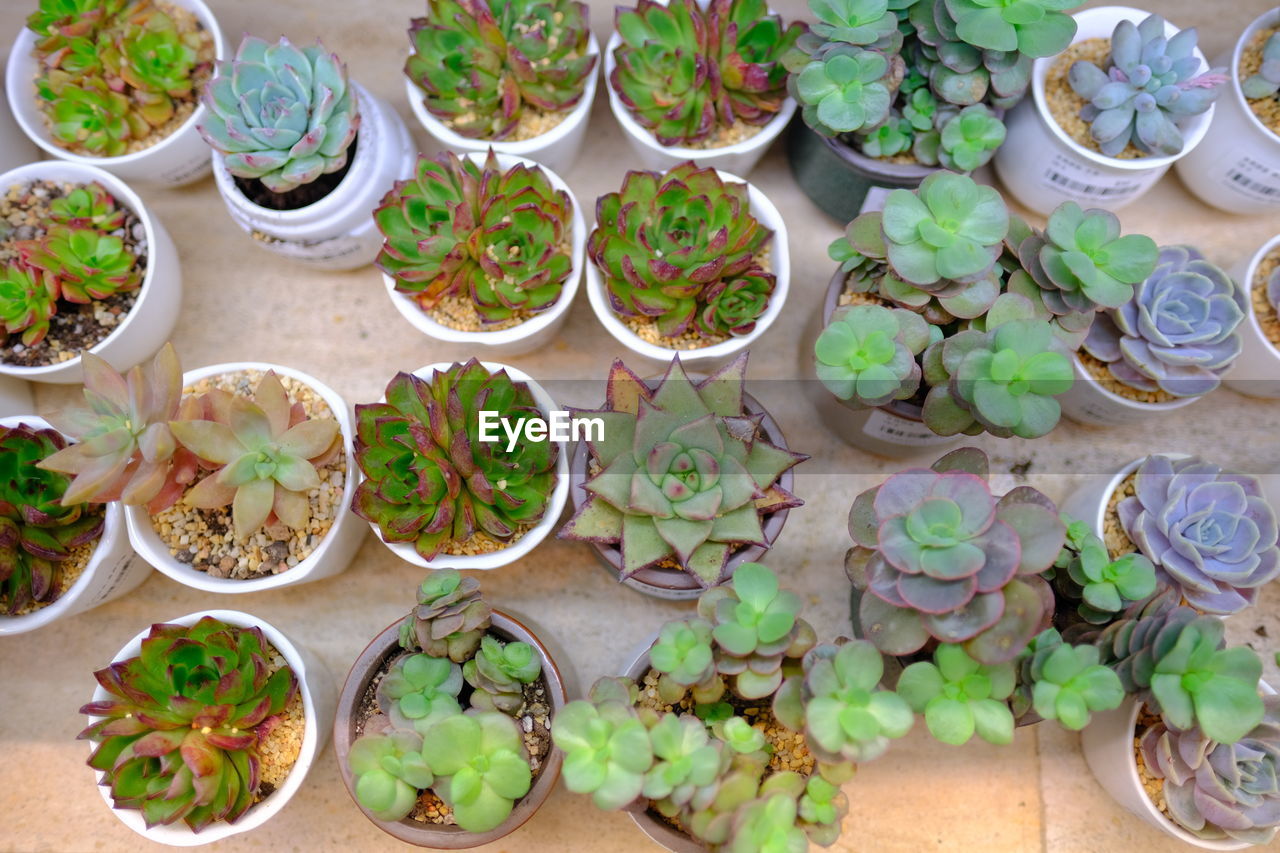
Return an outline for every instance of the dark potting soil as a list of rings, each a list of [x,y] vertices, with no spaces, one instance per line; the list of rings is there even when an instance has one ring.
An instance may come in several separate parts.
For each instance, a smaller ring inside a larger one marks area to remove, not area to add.
[[[336,189],[349,171],[357,153],[359,142],[358,132],[347,151],[347,162],[337,171],[322,175],[314,181],[299,186],[285,193],[277,193],[268,189],[257,179],[232,176],[235,184],[248,200],[262,207],[274,210],[296,210],[320,201]]]

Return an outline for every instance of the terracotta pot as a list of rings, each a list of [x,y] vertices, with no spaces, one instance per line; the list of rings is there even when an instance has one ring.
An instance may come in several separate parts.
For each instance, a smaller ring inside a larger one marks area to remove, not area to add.
[[[553,746],[530,790],[515,806],[507,821],[485,833],[471,833],[455,825],[439,825],[417,822],[407,817],[394,823],[377,819],[355,800],[354,779],[347,762],[349,751],[356,738],[360,707],[376,676],[383,671],[390,659],[403,651],[399,644],[399,619],[376,636],[354,662],[340,693],[333,733],[335,751],[342,779],[352,799],[368,819],[389,835],[415,846],[436,849],[466,849],[493,842],[512,833],[530,819],[555,788],[563,759],[562,753]],[[562,674],[545,646],[526,626],[508,614],[495,610],[492,615],[492,631],[506,641],[520,641],[531,645],[542,663],[542,674],[554,718],[568,701]]]

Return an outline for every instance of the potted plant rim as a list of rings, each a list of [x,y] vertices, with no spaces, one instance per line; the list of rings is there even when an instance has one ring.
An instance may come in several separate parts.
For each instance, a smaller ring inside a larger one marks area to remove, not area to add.
[[[413,179],[397,182],[373,214],[384,241],[376,261],[394,305],[417,329],[435,340],[468,345],[499,355],[521,354],[548,344],[564,324],[582,277],[585,260],[586,225],[576,200],[562,178],[529,160],[490,151],[486,155],[472,152],[460,158],[448,151],[431,158],[420,156]]]
[[[589,429],[576,448],[572,464],[574,517],[560,530],[560,538],[589,542],[604,566],[630,587],[661,598],[690,599],[731,577],[737,567],[762,555],[778,539],[789,510],[803,503],[792,493],[794,466],[809,457],[789,450],[777,422],[744,390],[747,355],[743,354],[730,364],[698,382],[690,378],[677,355],[661,379],[646,382],[617,360],[609,373],[604,406],[596,410],[572,410],[575,417],[601,426],[594,434]]]
[[[396,112],[348,77],[345,65],[319,42],[299,49],[283,36],[275,45],[246,34],[232,61],[223,63],[204,89],[205,113],[198,130],[213,151],[214,174],[218,190],[233,220],[258,244],[275,253],[320,269],[351,270],[369,264],[377,253],[382,241],[367,213],[396,178],[411,172],[417,148]]]
[[[1261,398],[1280,398],[1280,235],[1262,246],[1242,269],[1236,279],[1241,292],[1245,295],[1245,318],[1240,327],[1242,351],[1223,380],[1233,391]]]
[[[1009,116],[1007,141],[995,158],[995,169],[1010,193],[1029,209],[1045,215],[1064,200],[1074,200],[1098,208],[1117,210],[1145,194],[1179,157],[1193,150],[1205,136],[1213,116],[1214,105],[1228,77],[1221,69],[1211,69],[1197,45],[1196,29],[1181,30],[1157,15],[1122,6],[1091,8],[1074,15],[1079,30],[1068,48],[1057,56],[1037,60],[1032,72],[1033,99]]]
[[[790,287],[790,261],[786,226],[777,208],[755,187],[730,175],[686,161],[665,172],[629,171],[620,190],[597,199],[595,226],[588,239],[587,294],[596,317],[618,343],[657,366],[665,366],[677,352],[687,365],[722,365],[754,344],[778,318]]]
[[[115,655],[110,665],[94,674],[98,682],[91,702],[80,709],[90,723],[78,737],[91,741],[90,765],[95,771],[101,796],[121,822],[149,841],[182,848],[210,843],[256,828],[278,813],[300,788],[326,741],[332,724],[334,687],[330,675],[316,658],[265,621],[237,611],[211,610],[191,614],[141,631]]]
[[[795,101],[787,95],[783,57],[804,30],[802,23],[787,24],[761,0],[639,0],[634,7],[616,7],[614,32],[606,48],[604,74],[608,81],[610,108],[640,163],[647,169],[666,170],[687,160],[740,175],[748,175],[796,111]]]
[[[569,460],[547,430],[558,407],[544,389],[524,373],[508,366],[471,359],[465,363],[429,365],[413,373],[399,372],[388,385],[382,402],[356,405],[355,457],[363,478],[350,505],[401,559],[424,568],[494,569],[523,558],[553,530],[563,510],[569,491]]]
[[[183,373],[173,347],[165,346],[147,370],[137,366],[125,377],[91,355],[85,355],[86,379],[83,400],[70,403],[52,420],[80,442],[41,462],[43,468],[74,476],[63,502],[124,503],[131,544],[143,559],[179,583],[209,592],[243,593],[315,580],[343,571],[360,543],[363,527],[346,509],[356,488],[350,413],[341,397],[305,373],[280,366],[250,362],[221,364]]]
[[[478,581],[449,568],[430,572],[418,590],[417,602],[408,615],[379,634],[356,660],[341,692],[334,728],[335,749],[344,783],[361,811],[382,830],[408,844],[436,849],[463,849],[493,842],[514,832],[535,813],[554,789],[561,770],[562,754],[553,748],[551,732],[567,700],[561,673],[540,640],[514,617],[493,609],[481,596]]]
[[[170,186],[185,185],[208,173],[208,161],[195,127],[205,114],[198,95],[212,73],[215,60],[225,56],[223,37],[215,16],[203,0],[63,3],[56,0],[35,0],[25,28],[19,32],[7,59],[6,93],[16,121],[26,135],[47,154],[77,164],[99,167],[121,178]]]
[[[1019,102],[1028,90],[1033,60],[1061,52],[1075,32],[1074,22],[1064,13],[1079,2],[1038,0],[1018,7],[961,0],[904,3],[885,0],[844,0],[832,3],[815,1],[808,5],[816,20],[783,59],[790,74],[787,86],[800,105],[803,122],[795,123],[788,138],[788,158],[795,178],[812,202],[842,223],[865,211],[878,209],[888,188],[913,188],[937,168],[967,173],[987,163],[1006,138],[1003,112]]]
[[[76,383],[82,379],[81,352],[89,352],[127,368],[149,358],[161,347],[177,321],[182,289],[177,249],[160,222],[127,185],[102,169],[70,162],[50,161],[28,164],[0,175],[0,213],[24,222],[0,238],[0,250],[6,258],[0,268],[0,375],[33,382]]]
[[[427,4],[424,16],[412,19],[408,34],[412,49],[404,67],[406,94],[415,117],[441,147],[459,154],[495,150],[498,154],[534,160],[554,172],[566,172],[578,161],[597,85],[598,44],[589,27],[589,6],[576,0],[521,0],[499,3],[492,0],[445,0]]]

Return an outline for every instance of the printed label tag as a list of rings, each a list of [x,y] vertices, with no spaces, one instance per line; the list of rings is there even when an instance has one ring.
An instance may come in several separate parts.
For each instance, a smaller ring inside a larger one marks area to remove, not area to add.
[[[879,408],[870,413],[862,429],[863,433],[870,437],[893,444],[927,446],[950,444],[956,439],[952,436],[940,436],[928,429],[924,424],[888,413]]]
[[[131,552],[127,552],[109,570],[103,569],[98,571],[109,571],[105,581],[87,607],[92,607],[108,599],[117,588],[127,574],[132,559],[142,559]]]
[[[1230,189],[1252,199],[1280,206],[1280,172],[1248,156],[1242,156],[1239,160],[1228,165],[1219,175],[1219,182]]]
[[[1117,176],[1106,174],[1090,165],[1056,152],[1045,166],[1040,181],[1060,194],[1083,201],[1105,201],[1109,203],[1116,203],[1135,197],[1153,182],[1147,175]],[[1157,180],[1160,174],[1154,173]]]

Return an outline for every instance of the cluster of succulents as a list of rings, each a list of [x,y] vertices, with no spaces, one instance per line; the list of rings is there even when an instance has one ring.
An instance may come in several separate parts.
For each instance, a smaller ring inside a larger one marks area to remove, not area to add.
[[[723,582],[734,551],[744,546],[770,546],[760,522],[765,515],[801,503],[778,482],[783,473],[807,457],[770,443],[760,432],[761,416],[745,409],[744,384],[747,357],[745,353],[701,382],[690,380],[677,356],[654,388],[617,360],[609,373],[605,408],[574,412],[578,416],[601,419],[603,436],[587,438],[593,474],[582,487],[588,495],[577,513],[560,532],[561,537],[621,548],[620,578],[625,579],[646,568],[660,565],[684,570],[705,588]]]
[[[1079,4],[1073,0],[1036,0],[1012,5],[981,0],[810,0],[810,10],[817,20],[782,59],[789,72],[788,89],[801,105],[804,122],[821,135],[840,138],[874,159],[907,156],[922,164],[966,173],[988,162],[1005,139],[1005,129],[1000,112],[1018,103],[1029,88],[1032,59],[1054,55],[1066,47],[1075,33],[1075,22],[1064,13]]]
[[[586,5],[576,0],[518,0],[509,3],[492,0],[444,0],[427,4],[426,16],[413,19],[408,34],[413,48],[403,72],[419,88],[426,109],[462,136],[500,141],[515,133],[523,117],[537,112],[564,113],[575,107],[583,96],[589,75],[595,70],[596,56],[588,53],[589,15]]]
[[[1117,24],[1110,39],[1110,52],[1105,68],[1085,60],[1074,62],[1067,75],[1071,89],[1086,102],[1079,116],[1090,125],[1090,135],[1104,155],[1115,157],[1131,145],[1146,155],[1177,155],[1185,146],[1180,124],[1209,110],[1229,78],[1222,69],[1200,70],[1201,60],[1195,53],[1197,34],[1195,29],[1182,30],[1172,37],[1165,37],[1165,19],[1153,13],[1138,24],[1124,19]]]
[[[159,2],[141,0],[125,3],[114,0],[40,0],[39,8],[28,17],[27,25],[35,34],[39,74],[35,82],[39,104],[54,140],[64,147],[103,157],[119,156],[172,121],[180,103],[195,101],[194,88],[213,63],[213,42],[204,30],[180,25]]]
[[[1111,622],[1130,606],[1151,596],[1157,589],[1156,571],[1150,560],[1140,553],[1131,552],[1112,559],[1102,539],[1095,534],[1086,522],[1064,516],[1062,520],[1066,526],[1066,538],[1063,548],[1053,566],[1042,575],[1051,581],[1056,601],[1055,623],[1067,631],[1073,626],[1085,626],[1082,631]],[[1074,604],[1074,610],[1067,609],[1069,604]]]
[[[360,123],[359,108],[343,63],[318,42],[299,49],[282,36],[276,44],[246,34],[231,62],[219,62],[217,72],[205,88],[203,100],[209,114],[198,128],[205,141],[222,156],[225,167],[233,176],[257,180],[269,191],[282,194],[346,167]]]
[[[1091,329],[1083,347],[1091,356],[1107,364],[1110,375],[1125,385],[1141,391],[1162,391],[1176,397],[1199,396],[1214,390],[1241,351],[1242,343],[1238,329],[1247,311],[1246,296],[1227,273],[1209,261],[1194,247],[1180,245],[1161,248],[1155,272],[1136,287],[1133,298],[1116,309],[1100,314]]]
[[[572,236],[573,205],[567,193],[556,189],[541,168],[518,164],[504,171],[492,150],[483,165],[445,151],[434,158],[419,156],[414,179],[397,182],[373,213],[385,241],[376,262],[383,272],[395,279],[397,291],[410,295],[427,311],[448,296],[468,298],[485,324],[546,310],[558,300],[575,263],[567,248]]]
[[[786,97],[787,72],[781,61],[805,29],[800,23],[785,25],[780,17],[770,12],[764,0],[711,0],[707,3],[685,0],[662,3],[655,0],[639,0],[635,8],[618,8],[614,19],[620,44],[614,50],[615,67],[609,77],[610,85],[637,123],[650,131],[663,146],[686,146],[709,139],[717,130],[739,124],[762,126],[780,112]]]
[[[379,820],[394,822],[409,816],[423,791],[430,789],[447,805],[458,825],[471,833],[485,832],[499,826],[532,785],[533,772],[523,736],[514,718],[524,710],[523,687],[541,677],[541,661],[530,645],[516,641],[503,643],[491,634],[490,611],[473,579],[463,579],[454,569],[430,573],[419,588],[418,605],[403,622],[399,642],[405,652],[391,662],[376,691],[377,712],[364,723],[364,734],[353,743],[346,759],[353,774],[357,801]]]
[[[119,236],[126,214],[106,189],[96,182],[77,186],[51,202],[45,216],[36,224],[40,237],[14,242],[17,256],[0,266],[0,333],[21,334],[22,345],[33,346],[44,340],[60,302],[83,304],[139,288],[146,260],[136,256]]]
[[[410,543],[418,554],[431,561],[451,544],[463,544],[478,532],[505,544],[542,519],[557,481],[556,466],[559,449],[553,441],[526,441],[508,448],[504,442],[481,440],[480,411],[493,412],[499,420],[516,421],[542,417],[529,385],[511,379],[504,369],[492,374],[474,358],[423,378],[401,371],[388,384],[384,402],[356,405],[356,460],[365,478],[356,491],[352,507],[356,514],[375,525],[388,543]]]
[[[62,499],[70,483],[67,477],[38,467],[41,462],[66,446],[67,442],[61,434],[51,429],[38,429],[20,423],[11,427],[0,427],[0,613],[13,614],[54,601],[60,591],[62,566],[76,547],[93,542],[102,534],[104,520],[101,511],[77,505],[63,506]]]
[[[1270,34],[1264,44],[1262,51],[1262,65],[1256,73],[1242,81],[1241,88],[1246,98],[1250,100],[1262,100],[1276,97],[1280,89],[1280,32]]]
[[[261,780],[261,743],[298,689],[298,679],[288,664],[272,666],[272,651],[259,628],[236,626],[207,615],[193,625],[154,624],[136,656],[116,662],[94,674],[111,698],[86,704],[80,712],[96,718],[79,736],[98,743],[88,763],[102,774],[98,783],[109,788],[115,809],[139,809],[148,827],[183,823],[196,833],[217,821],[234,822],[256,803]]]
[[[623,317],[654,321],[659,335],[673,337],[688,334],[705,339],[750,333],[769,306],[776,278],[764,268],[763,256],[774,234],[751,213],[747,184],[723,180],[713,168],[700,168],[689,160],[665,172],[628,171],[621,190],[598,198],[596,224],[588,239],[587,253],[602,274],[611,309]]]

